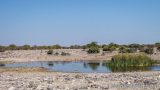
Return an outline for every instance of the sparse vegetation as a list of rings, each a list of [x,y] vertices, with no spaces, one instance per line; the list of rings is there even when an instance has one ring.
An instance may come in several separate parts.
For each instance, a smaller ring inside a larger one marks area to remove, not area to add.
[[[81,49],[83,47],[79,45],[72,45],[71,44],[70,49]]]
[[[37,50],[50,49],[48,50],[53,49],[81,49],[85,50],[88,49],[87,52],[90,53],[99,53],[99,49],[102,48],[103,51],[107,51],[111,52],[117,50],[119,50],[119,53],[129,53],[144,52],[147,54],[153,54],[153,48],[156,47],[158,51],[159,50],[160,52],[160,43],[150,44],[137,44],[133,43],[135,44],[124,45],[120,45],[113,43],[108,44],[98,45],[97,42],[91,42],[91,43],[84,45],[72,45],[68,47],[57,45],[59,44],[48,46],[35,46],[37,45],[31,46],[29,45],[17,46],[14,44],[12,44],[8,46],[0,46],[0,52],[4,52],[6,50]]]

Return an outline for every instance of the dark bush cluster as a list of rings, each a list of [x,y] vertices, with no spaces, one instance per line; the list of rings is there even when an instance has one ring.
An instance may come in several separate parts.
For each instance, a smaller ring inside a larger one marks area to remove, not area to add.
[[[144,51],[146,54],[153,54],[153,48],[145,48]]]
[[[100,51],[101,50],[97,47],[90,47],[87,52],[90,54],[99,53]]]
[[[48,56],[49,55],[52,55],[53,54],[53,50],[51,50],[47,51]]]

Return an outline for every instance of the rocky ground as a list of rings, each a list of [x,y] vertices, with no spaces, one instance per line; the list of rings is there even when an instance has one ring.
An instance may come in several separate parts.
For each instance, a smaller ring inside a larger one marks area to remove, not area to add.
[[[143,72],[123,73],[71,73],[51,72],[1,72],[0,75],[0,90],[160,90],[160,72],[156,71],[154,72]]]

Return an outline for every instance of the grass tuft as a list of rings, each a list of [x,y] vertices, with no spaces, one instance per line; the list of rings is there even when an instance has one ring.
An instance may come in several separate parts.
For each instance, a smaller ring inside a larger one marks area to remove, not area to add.
[[[126,54],[119,54],[112,57],[112,60],[107,63],[109,66],[120,67],[136,66],[150,66],[155,63],[154,60],[153,60],[146,55],[144,54],[130,54],[126,53],[128,54],[124,53]]]

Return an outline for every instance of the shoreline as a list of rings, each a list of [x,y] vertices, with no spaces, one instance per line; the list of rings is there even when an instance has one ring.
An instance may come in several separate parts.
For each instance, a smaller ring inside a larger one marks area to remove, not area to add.
[[[54,53],[56,52],[60,53],[63,52],[71,54],[69,56],[65,56],[57,55],[59,56],[53,55],[47,55],[47,51],[49,50],[14,50],[10,51],[0,52],[0,61],[19,62],[23,62],[38,61],[80,61],[84,60],[82,61],[88,60],[86,61],[102,60],[111,60],[112,56],[119,54],[117,51],[115,51],[111,53],[105,53],[101,52],[98,54],[88,54],[85,50],[81,49],[56,49],[55,48]],[[157,61],[160,61],[159,58],[160,60],[160,54],[155,54],[157,55],[150,55],[148,56]]]
[[[71,54],[68,56],[60,56],[62,55],[57,56],[53,55],[47,55],[47,51],[49,50],[17,50],[2,52],[0,54],[0,61],[4,61],[17,62],[22,62],[39,61],[74,61],[89,60],[87,61],[94,60],[110,60],[112,56],[118,54],[116,53],[107,53],[104,55],[101,54],[103,53],[95,54],[87,54],[87,52],[82,49],[57,49],[53,51],[56,52],[60,52],[58,53],[65,52]]]

